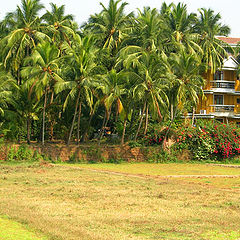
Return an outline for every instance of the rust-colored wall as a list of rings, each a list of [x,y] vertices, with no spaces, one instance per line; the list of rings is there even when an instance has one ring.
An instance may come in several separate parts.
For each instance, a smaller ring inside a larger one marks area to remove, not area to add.
[[[117,160],[122,160],[132,162],[142,162],[154,157],[154,154],[161,150],[160,147],[141,147],[131,148],[127,145],[123,147],[119,145],[113,146],[109,146],[87,145],[79,145],[81,146],[72,145],[68,147],[62,144],[48,144],[42,148],[41,144],[32,144],[27,146],[34,151],[44,155],[44,156],[51,157],[53,161],[68,161],[74,156],[76,162],[91,162],[89,161],[103,162],[110,159]],[[0,160],[6,160],[8,151],[13,148],[17,149],[21,145],[15,144],[7,144],[1,146],[0,151]],[[172,140],[169,140],[168,145],[172,144]]]

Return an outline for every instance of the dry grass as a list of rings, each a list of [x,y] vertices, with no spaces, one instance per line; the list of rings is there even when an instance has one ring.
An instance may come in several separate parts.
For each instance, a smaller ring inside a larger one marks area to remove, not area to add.
[[[204,179],[165,179],[136,178],[91,171],[87,169],[79,169],[45,166],[6,166],[0,165],[0,215],[7,215],[11,218],[15,219],[43,232],[49,239],[80,240],[131,240],[155,239],[180,240],[206,240],[235,239],[240,238],[239,225],[240,219],[239,188],[231,188],[240,182],[238,178],[228,179],[230,187],[202,182]],[[207,181],[218,181],[218,179],[205,179]]]

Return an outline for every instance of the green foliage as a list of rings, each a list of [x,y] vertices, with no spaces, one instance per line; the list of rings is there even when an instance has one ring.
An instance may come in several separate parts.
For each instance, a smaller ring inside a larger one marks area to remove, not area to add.
[[[41,156],[37,151],[34,151],[30,149],[25,145],[22,145],[18,147],[10,147],[10,149],[8,149],[7,158],[6,160],[10,162],[31,162],[43,160],[42,154]]]
[[[140,147],[144,146],[140,143],[136,141],[129,141],[128,144],[131,148]]]
[[[185,110],[197,105],[204,83],[202,76],[203,71],[211,67],[212,73],[221,66],[223,59],[226,55],[225,44],[214,35],[229,34],[229,28],[220,22],[221,16],[208,9],[199,9],[199,17],[194,13],[188,12],[185,4],[162,4],[161,10],[145,7],[135,15],[131,13],[125,14],[127,3],[119,0],[109,0],[108,6],[101,4],[101,12],[92,15],[83,26],[79,29],[72,15],[65,15],[65,6],[51,3],[51,11],[45,11],[42,17],[38,15],[44,7],[39,0],[22,0],[22,5],[17,7],[16,11],[9,13],[0,24],[1,35],[0,46],[2,50],[0,57],[0,119],[2,123],[0,131],[6,140],[15,141],[42,141],[42,145],[47,140],[64,140],[69,145],[72,139],[79,141],[100,132],[99,140],[101,141],[103,131],[106,127],[111,128],[111,132],[123,137],[120,142],[124,143],[124,135],[128,139],[137,139],[142,134],[144,126],[150,123],[147,138],[140,140],[140,144],[161,145],[164,134],[163,129],[167,129],[169,116],[174,119]],[[196,148],[197,158],[202,159],[208,158],[204,151]],[[120,139],[107,137],[106,142],[119,143]],[[139,143],[129,142],[130,147],[140,146]],[[151,124],[162,128],[152,130]],[[169,136],[173,135],[170,129]]]

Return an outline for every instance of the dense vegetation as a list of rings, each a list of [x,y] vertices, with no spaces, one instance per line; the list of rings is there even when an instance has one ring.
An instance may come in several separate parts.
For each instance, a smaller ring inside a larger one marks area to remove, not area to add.
[[[226,44],[215,37],[217,35],[227,35],[230,31],[229,27],[222,24],[220,14],[216,14],[210,9],[201,8],[198,13],[189,13],[185,4],[180,3],[176,5],[163,3],[159,10],[146,7],[136,13],[125,14],[126,2],[110,0],[108,7],[102,4],[102,11],[90,16],[89,20],[81,26],[77,25],[72,15],[65,15],[64,7],[51,3],[51,10],[46,10],[42,17],[38,13],[45,8],[39,0],[22,0],[16,11],[7,14],[0,24],[0,45],[2,50],[0,56],[0,88],[1,134],[5,139],[22,141],[41,141],[43,145],[46,140],[63,140],[68,144],[73,140],[78,143],[92,139],[94,135],[101,140],[106,130],[122,137],[121,142],[124,143],[125,139],[134,140],[147,134],[155,128],[163,126],[169,126],[187,112],[194,111],[199,98],[203,95],[201,87],[205,84],[201,74],[209,70],[215,72],[227,55]]]

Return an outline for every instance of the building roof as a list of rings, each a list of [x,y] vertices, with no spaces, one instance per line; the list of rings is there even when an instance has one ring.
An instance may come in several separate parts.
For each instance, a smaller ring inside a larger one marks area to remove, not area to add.
[[[230,56],[229,56],[227,60],[226,58],[223,62],[222,70],[236,70],[238,66],[238,62],[237,61],[234,57]]]
[[[240,38],[230,37],[220,36],[215,37],[218,38],[218,39],[223,41],[231,45],[238,45],[236,44],[240,42]]]

